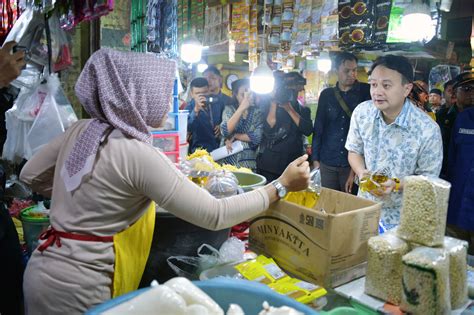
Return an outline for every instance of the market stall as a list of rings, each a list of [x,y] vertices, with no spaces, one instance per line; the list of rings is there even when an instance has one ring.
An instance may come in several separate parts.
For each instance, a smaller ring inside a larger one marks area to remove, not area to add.
[[[422,176],[405,177],[399,226],[388,231],[381,221],[382,200],[374,201],[323,187],[319,168],[311,172],[308,189],[287,193],[280,183],[269,180],[255,168],[230,163],[228,158],[246,150],[240,139],[229,144],[223,138],[214,150],[191,149],[189,123],[197,114],[192,110],[183,110],[181,104],[194,102],[192,80],[204,76],[207,66],[214,66],[222,85],[216,95],[205,95],[205,106],[212,106],[214,97],[227,93],[239,102],[234,83],[248,77],[246,93],[252,94],[254,104],[270,104],[277,95],[293,100],[315,115],[321,92],[336,82],[332,64],[341,51],[353,52],[359,59],[355,72],[359,82],[367,82],[367,71],[377,57],[388,54],[408,57],[414,69],[414,78],[428,82],[428,90],[444,88],[444,84],[469,69],[472,52],[466,60],[462,47],[444,36],[452,1],[352,0],[244,0],[238,1],[148,0],[114,1],[4,1],[1,34],[2,42],[17,41],[17,50],[24,50],[27,65],[12,85],[19,89],[12,107],[5,113],[7,134],[1,158],[14,167],[27,160],[88,115],[73,104],[71,74],[77,75],[84,64],[73,64],[79,56],[73,54],[86,42],[80,32],[88,33],[87,55],[102,46],[138,53],[154,60],[174,60],[172,71],[154,79],[172,88],[159,92],[166,96],[163,124],[147,128],[151,145],[163,154],[174,172],[216,199],[234,200],[245,193],[270,189],[280,200],[238,225],[215,231],[188,222],[182,212],[163,208],[151,201],[153,234],[148,234],[141,245],[149,248],[141,253],[133,284],[122,283],[121,297],[112,293],[109,301],[90,309],[88,314],[164,311],[175,314],[315,314],[374,314],[378,313],[457,314],[473,309],[474,270],[468,264],[468,242],[444,236],[451,184],[441,179]],[[56,241],[51,235],[49,198],[35,194],[20,181],[12,168],[6,178],[4,202],[9,209],[19,235],[25,264],[41,242],[53,247]],[[393,181],[398,188],[401,180],[385,170],[373,170],[358,180],[359,189],[368,193],[376,192],[386,181]],[[303,134],[304,151],[311,153],[311,138]],[[289,136],[282,132],[271,144]],[[180,196],[176,199],[191,200],[196,196]],[[289,80],[286,73],[299,74]],[[466,8],[457,3],[457,11]],[[461,57],[453,62],[457,51]],[[217,218],[215,225],[223,225]]]

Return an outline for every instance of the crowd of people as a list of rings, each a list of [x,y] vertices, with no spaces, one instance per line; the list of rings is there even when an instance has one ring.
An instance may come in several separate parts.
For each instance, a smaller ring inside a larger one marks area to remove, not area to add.
[[[271,181],[278,177],[292,160],[306,151],[305,139],[312,134],[311,159],[313,168],[319,168],[323,187],[356,194],[365,198],[383,202],[381,225],[382,229],[390,229],[398,225],[400,216],[403,186],[403,178],[410,175],[438,176],[451,182],[453,187],[448,220],[450,233],[454,235],[454,226],[464,228],[455,235],[470,241],[470,255],[474,254],[473,228],[474,224],[474,196],[467,187],[471,187],[474,180],[472,151],[474,153],[473,134],[474,127],[469,115],[474,104],[472,88],[473,84],[473,72],[466,72],[444,83],[443,90],[436,88],[429,90],[427,83],[414,79],[414,69],[406,57],[390,55],[383,56],[374,61],[370,70],[368,84],[357,81],[358,58],[347,51],[336,54],[334,62],[334,70],[337,75],[337,85],[324,89],[320,94],[314,123],[312,122],[310,109],[299,102],[297,96],[305,84],[290,84],[305,79],[298,73],[275,73],[277,86],[271,97],[263,97],[249,92],[249,83],[247,79],[238,80],[233,87],[233,97],[229,104],[222,100],[220,88],[194,98],[187,108],[194,111],[190,116],[188,128],[192,140],[190,148],[192,152],[201,147],[209,151],[225,145],[231,154],[231,142],[238,140],[244,144],[244,151],[231,156],[219,162],[250,168]],[[390,177],[402,180],[388,180],[377,192],[358,192],[357,181],[366,175],[381,170],[388,171]],[[209,71],[218,78],[208,85],[222,85],[222,77],[218,69],[212,66]],[[196,96],[196,87],[204,84],[205,78],[197,77],[191,83],[191,95]],[[198,114],[203,123],[197,131],[195,119]],[[210,96],[217,95],[218,102],[206,102]],[[206,141],[200,136],[206,133]]]
[[[321,169],[322,186],[354,193],[356,179],[381,169],[388,169],[391,177],[402,181],[388,180],[376,191],[357,193],[363,197],[383,202],[381,224],[388,230],[399,222],[404,177],[410,175],[444,176],[452,185],[448,214],[448,234],[468,241],[470,260],[474,251],[474,73],[466,72],[445,83],[444,90],[427,90],[423,83],[414,81],[414,72],[409,60],[401,56],[385,55],[375,60],[370,69],[368,85],[357,81],[357,58],[348,52],[336,56],[335,69],[338,79],[336,86],[322,91],[314,123],[309,108],[299,102],[298,94],[307,82],[299,73],[275,73],[276,87],[271,96],[255,95],[249,91],[249,80],[234,81],[231,98],[221,93],[222,77],[218,69],[212,66],[190,83],[191,101],[187,107],[190,112],[188,126],[191,152],[199,148],[210,151],[225,145],[230,151],[234,141],[242,141],[244,150],[227,158],[226,162],[250,168],[266,177],[270,184],[257,190],[222,200],[213,198],[179,172],[163,153],[152,146],[148,126],[158,127],[163,124],[169,105],[176,67],[173,61],[144,54],[101,49],[91,56],[76,83],[75,92],[91,119],[80,120],[32,157],[23,168],[20,178],[35,191],[53,199],[50,214],[51,227],[41,237],[40,246],[33,252],[25,272],[23,290],[21,285],[22,271],[16,232],[6,209],[0,209],[0,252],[6,253],[0,269],[1,314],[21,313],[22,291],[27,313],[60,314],[80,313],[124,291],[120,284],[130,283],[130,275],[145,267],[143,261],[126,260],[131,257],[147,257],[149,247],[132,241],[150,239],[145,236],[154,230],[154,203],[177,216],[199,226],[215,230],[233,226],[262,212],[287,192],[305,189],[309,184],[310,166],[305,146],[307,137],[313,133],[312,166]],[[22,53],[12,53],[12,42],[0,49],[0,87],[5,86],[19,74],[24,62]]]

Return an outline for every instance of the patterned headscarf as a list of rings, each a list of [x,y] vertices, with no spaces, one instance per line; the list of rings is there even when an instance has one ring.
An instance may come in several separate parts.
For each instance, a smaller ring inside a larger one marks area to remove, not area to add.
[[[150,144],[152,139],[147,126],[158,127],[169,110],[176,71],[176,65],[174,61],[143,53],[121,52],[110,49],[101,49],[93,54],[86,64],[75,86],[75,92],[87,112],[93,119],[77,140],[64,165],[61,174],[65,182],[67,191],[72,191],[80,185],[83,176],[91,171],[99,146],[109,132],[114,129],[118,129],[125,135]]]

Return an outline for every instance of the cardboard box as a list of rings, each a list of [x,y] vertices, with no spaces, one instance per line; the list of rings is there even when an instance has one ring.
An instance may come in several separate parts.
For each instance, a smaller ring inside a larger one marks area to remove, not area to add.
[[[380,216],[381,204],[345,193],[323,188],[320,198],[313,209],[307,208],[285,201],[280,201],[271,205],[268,210],[252,220],[250,226],[249,244],[251,249],[258,253],[273,257],[282,268],[299,278],[327,287],[335,287],[365,275],[365,268],[367,257],[367,242],[369,238],[378,234],[378,224]]]

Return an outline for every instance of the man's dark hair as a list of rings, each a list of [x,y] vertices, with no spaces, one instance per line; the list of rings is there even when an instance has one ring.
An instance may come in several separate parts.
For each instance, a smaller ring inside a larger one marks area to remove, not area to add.
[[[209,86],[208,82],[205,78],[201,77],[196,77],[198,78],[195,78],[191,81],[190,86],[191,89],[196,88],[200,88]]]
[[[368,75],[371,75],[374,70],[377,66],[383,66],[389,69],[396,71],[402,75],[402,84],[412,83],[414,79],[414,71],[412,66],[410,62],[406,57],[393,55],[386,55],[384,56],[378,57],[372,65]]]
[[[445,91],[449,86],[453,86],[455,82],[454,79],[452,79],[444,83],[443,87],[443,91]]]
[[[221,77],[222,77],[221,73],[220,72],[217,68],[218,67],[212,66],[214,65],[209,65],[203,73],[204,75],[209,72],[211,72]]]
[[[347,52],[340,52],[335,56],[334,65],[335,65],[335,69],[338,70],[341,65],[346,61],[355,61],[357,64],[358,60],[357,58],[354,54]]]

